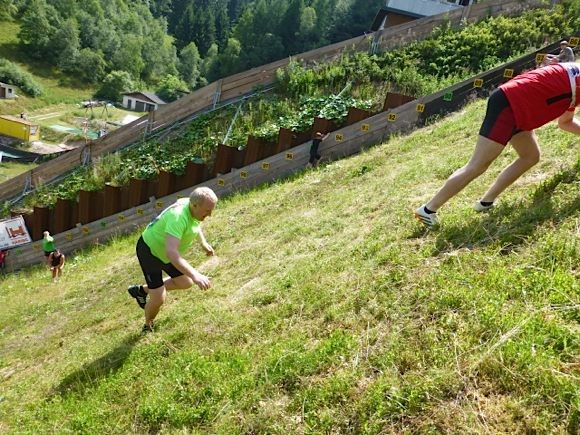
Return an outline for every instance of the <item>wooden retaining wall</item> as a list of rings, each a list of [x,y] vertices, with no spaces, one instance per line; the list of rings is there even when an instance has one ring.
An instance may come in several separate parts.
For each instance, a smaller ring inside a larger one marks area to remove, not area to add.
[[[228,169],[226,173],[218,173],[210,179],[204,178],[209,176],[197,168],[195,175],[189,174],[192,184],[175,193],[161,197],[151,194],[151,189],[144,189],[132,184],[128,193],[132,194],[149,195],[146,203],[137,205],[90,223],[76,223],[72,228],[54,235],[56,245],[64,252],[68,254],[87,246],[104,242],[114,236],[135,231],[148,222],[162,210],[178,198],[188,196],[193,186],[207,186],[213,189],[219,197],[255,187],[263,183],[282,178],[304,168],[309,159],[310,141],[303,143],[239,168]],[[319,150],[325,160],[333,160],[357,153],[366,147],[381,143],[394,133],[406,133],[429,122],[435,117],[457,110],[474,98],[485,96],[494,88],[525,70],[535,67],[543,54],[535,52],[435,93],[403,104],[399,106],[365,118],[332,132],[321,145]],[[43,255],[40,240],[13,250],[7,261],[8,269],[13,270],[43,261]],[[34,212],[36,217],[32,223],[27,216],[27,225],[33,233],[41,234],[44,229],[50,228],[50,211],[43,209]],[[63,204],[60,209],[74,216],[71,204]],[[544,48],[543,52],[551,52],[557,48],[557,43]],[[82,221],[79,201],[78,220]]]
[[[34,169],[12,178],[0,184],[0,202],[13,198],[21,194],[25,187],[34,187],[53,181],[81,164],[84,153],[94,157],[113,152],[139,139],[150,132],[161,129],[195,114],[212,108],[215,104],[237,99],[249,94],[258,87],[272,85],[275,81],[276,70],[287,66],[292,58],[307,63],[335,57],[349,50],[356,51],[368,51],[375,40],[378,50],[386,50],[425,38],[438,26],[447,23],[457,26],[464,20],[475,22],[490,16],[505,15],[515,15],[526,9],[550,7],[550,2],[543,0],[490,0],[485,2],[453,10],[439,15],[423,18],[379,31],[333,44],[288,58],[277,61],[221,79],[189,94],[178,101],[162,106],[156,111],[142,117],[127,125],[120,128],[80,149],[73,150]]]

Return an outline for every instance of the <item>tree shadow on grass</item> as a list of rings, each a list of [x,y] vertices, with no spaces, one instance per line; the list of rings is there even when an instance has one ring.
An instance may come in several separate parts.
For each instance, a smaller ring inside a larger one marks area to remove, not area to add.
[[[56,68],[47,62],[33,57],[29,54],[29,50],[24,46],[18,43],[12,42],[2,44],[0,51],[0,55],[11,61],[26,65],[27,71],[36,76],[44,78],[54,78]]]
[[[537,187],[531,198],[531,203],[524,199],[510,203],[502,203],[497,207],[489,212],[482,220],[475,218],[461,224],[451,225],[443,225],[438,234],[433,255],[437,255],[463,248],[470,248],[487,245],[491,243],[499,243],[501,247],[501,253],[506,255],[531,238],[542,223],[550,221],[555,226],[580,210],[580,197],[576,197],[555,207],[554,200],[554,195],[557,188],[578,183],[580,176],[580,159],[574,165],[561,171]]]
[[[77,370],[65,377],[53,390],[51,396],[60,395],[66,395],[75,393],[82,394],[88,389],[97,385],[100,380],[114,373],[122,367],[125,361],[132,351],[133,347],[139,340],[141,336],[137,334],[131,334],[124,339],[118,346],[110,351],[106,354],[92,362],[85,364]]]

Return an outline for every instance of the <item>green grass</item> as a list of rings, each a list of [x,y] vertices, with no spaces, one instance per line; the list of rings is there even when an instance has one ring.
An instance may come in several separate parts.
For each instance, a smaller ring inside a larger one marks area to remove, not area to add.
[[[8,114],[15,115],[23,112],[28,114],[30,120],[37,122],[41,125],[41,141],[48,143],[57,143],[80,139],[73,134],[59,132],[49,129],[51,125],[58,124],[68,127],[80,128],[79,118],[89,118],[92,132],[104,127],[109,130],[117,128],[104,123],[107,121],[120,122],[126,114],[138,116],[143,114],[114,107],[109,107],[106,111],[101,107],[91,109],[85,109],[79,106],[80,101],[90,100],[96,89],[90,86],[78,82],[53,67],[30,58],[18,43],[17,35],[19,30],[18,22],[2,22],[0,29],[0,55],[14,63],[33,76],[35,81],[42,87],[44,94],[36,98],[29,97],[19,91],[17,99],[0,100],[0,114]]]
[[[30,120],[38,123],[41,127],[41,141],[49,143],[68,143],[76,141],[84,142],[84,135],[80,133],[74,133],[58,131],[52,128],[55,125],[76,129],[82,131],[84,122],[88,122],[88,130],[95,135],[100,129],[104,129],[109,132],[118,128],[118,124],[128,115],[139,117],[143,115],[142,113],[131,111],[116,107],[99,107],[91,109],[86,109],[77,104],[67,104],[61,103],[34,112],[29,118]]]
[[[19,92],[19,98],[11,100],[0,100],[0,113],[5,114],[33,113],[41,109],[50,110],[50,106],[62,104],[75,104],[88,99],[95,92],[95,88],[79,83],[72,78],[63,74],[55,68],[45,63],[36,61],[28,56],[25,49],[20,46],[18,40],[19,25],[15,22],[2,22],[0,26],[0,56],[14,63],[24,70],[32,75],[34,79],[43,89],[43,95],[36,98],[29,97]]]
[[[39,165],[31,163],[30,164],[26,164],[14,162],[9,162],[5,161],[0,164],[0,184],[8,179],[30,170]]]
[[[187,257],[213,280],[213,288],[204,292],[195,289],[171,293],[160,314],[155,334],[141,338],[142,312],[126,293],[126,286],[143,280],[134,253],[137,232],[70,257],[60,284],[51,284],[48,271],[36,266],[0,280],[0,396],[0,430],[4,433],[465,433],[564,433],[578,429],[579,218],[580,202],[578,139],[550,125],[538,132],[544,153],[541,162],[508,191],[490,214],[477,215],[470,206],[515,154],[508,149],[487,172],[441,210],[442,229],[434,232],[422,229],[411,217],[411,210],[431,196],[449,174],[470,156],[485,104],[480,100],[462,112],[405,137],[395,138],[364,153],[225,200],[203,226],[218,255],[208,260],[195,250]]]

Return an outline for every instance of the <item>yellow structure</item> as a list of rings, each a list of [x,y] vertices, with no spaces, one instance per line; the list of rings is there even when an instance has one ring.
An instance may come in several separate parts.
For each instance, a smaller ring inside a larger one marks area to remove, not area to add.
[[[39,125],[21,118],[8,115],[0,115],[0,135],[3,135],[16,138],[25,141],[34,141],[40,139],[40,127]]]

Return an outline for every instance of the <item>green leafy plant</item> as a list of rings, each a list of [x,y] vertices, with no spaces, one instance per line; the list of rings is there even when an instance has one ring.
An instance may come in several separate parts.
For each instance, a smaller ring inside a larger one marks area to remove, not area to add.
[[[36,97],[42,95],[43,91],[41,87],[33,78],[30,74],[24,71],[17,65],[5,59],[0,58],[0,81],[18,86],[23,92],[33,97]]]
[[[57,186],[41,189],[41,193],[27,199],[30,204],[35,196],[43,203],[49,203],[57,198],[75,198],[79,189],[97,189],[109,182],[123,185],[130,177],[153,180],[161,170],[181,174],[188,161],[196,158],[211,163],[217,145],[227,139],[228,145],[244,146],[249,134],[274,142],[280,127],[297,132],[309,130],[315,117],[327,118],[340,125],[351,106],[365,109],[380,108],[387,92],[399,92],[414,96],[429,94],[482,71],[493,67],[531,49],[542,45],[546,39],[559,38],[562,33],[572,33],[580,23],[580,19],[573,15],[567,16],[560,5],[550,10],[534,10],[515,18],[500,17],[487,19],[476,24],[466,24],[457,30],[447,24],[435,29],[430,37],[398,49],[372,55],[361,53],[344,54],[333,61],[306,66],[295,60],[276,73],[277,83],[275,93],[264,93],[245,100],[236,106],[230,106],[200,116],[183,126],[157,137],[145,139],[119,154],[119,161],[103,159],[92,169],[78,169]],[[104,164],[109,168],[98,168]]]

